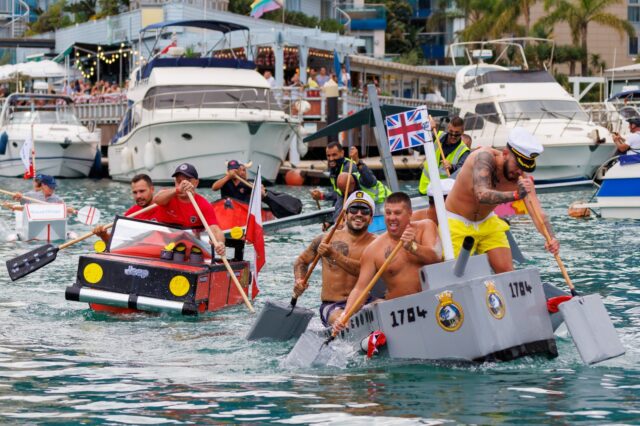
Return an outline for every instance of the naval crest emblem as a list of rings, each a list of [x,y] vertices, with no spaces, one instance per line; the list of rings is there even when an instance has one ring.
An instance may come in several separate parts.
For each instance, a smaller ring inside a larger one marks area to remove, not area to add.
[[[464,312],[461,306],[453,298],[453,293],[450,291],[444,291],[436,296],[439,301],[439,303],[435,312],[437,322],[440,327],[446,331],[453,332],[457,330],[462,326],[464,319]]]
[[[493,317],[497,319],[501,319],[504,317],[506,310],[506,306],[504,300],[502,296],[496,289],[495,282],[488,280],[484,282],[486,289],[486,304],[489,310],[489,312]]]

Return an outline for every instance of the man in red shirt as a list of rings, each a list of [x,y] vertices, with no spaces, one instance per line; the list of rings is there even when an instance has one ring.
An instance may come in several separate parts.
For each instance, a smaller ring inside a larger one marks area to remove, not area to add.
[[[154,187],[151,178],[145,174],[138,174],[133,177],[131,181],[131,190],[132,196],[136,204],[134,205],[125,212],[126,217],[145,208],[152,204],[154,193]],[[137,219],[151,221],[160,223],[164,222],[162,215],[163,209],[159,208],[155,208],[140,214],[135,217]],[[110,233],[104,227],[104,225],[99,225],[94,228],[93,232],[104,241],[108,242],[110,238]]]
[[[224,235],[219,227],[215,212],[208,200],[195,192],[199,182],[197,171],[194,166],[188,163],[183,163],[177,167],[173,175],[175,186],[173,189],[166,189],[161,191],[153,198],[153,202],[160,206],[163,214],[164,222],[190,228],[203,228],[204,226],[198,215],[187,194],[188,192],[192,193],[195,200],[217,241],[214,247],[217,254],[221,256],[225,255]]]

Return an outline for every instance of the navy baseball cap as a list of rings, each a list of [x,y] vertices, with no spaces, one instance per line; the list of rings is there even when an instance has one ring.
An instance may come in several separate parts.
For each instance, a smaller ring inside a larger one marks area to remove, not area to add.
[[[182,163],[177,167],[172,175],[173,178],[179,174],[183,174],[189,178],[198,179],[198,173],[195,167],[192,165],[188,163]]]
[[[230,170],[234,170],[238,169],[243,166],[247,167],[245,166],[247,165],[243,164],[236,160],[230,160],[227,164],[227,169]]]
[[[53,176],[47,175],[40,175],[40,182],[45,185],[46,185],[51,188],[56,188],[57,184],[55,179]]]

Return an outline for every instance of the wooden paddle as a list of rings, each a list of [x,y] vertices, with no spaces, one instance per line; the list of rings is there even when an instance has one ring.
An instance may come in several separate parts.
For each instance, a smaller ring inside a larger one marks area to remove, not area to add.
[[[14,281],[39,269],[55,260],[57,256],[57,252],[92,236],[95,232],[91,232],[82,236],[64,243],[56,247],[50,244],[47,244],[7,261],[6,264],[9,275],[12,281]],[[127,216],[131,218],[139,215],[156,207],[156,203],[151,205]],[[111,228],[114,222],[104,226],[105,230]]]
[[[542,231],[542,233],[548,243],[550,243],[552,239],[546,226],[542,218],[539,206],[531,198],[527,196],[524,200],[528,210],[530,212],[532,219]],[[573,296],[578,295],[573,284],[559,255],[560,254],[555,254],[554,256],[564,278],[567,284],[570,289]]]
[[[346,209],[346,201],[348,197],[348,192],[352,175],[351,173],[352,171],[353,162],[349,160],[349,170],[347,178],[346,187],[345,193],[344,193],[342,209],[339,215],[333,228],[325,238],[323,243],[328,244],[331,240],[335,232],[338,228],[342,221],[345,215]],[[309,279],[310,279],[311,275],[321,256],[320,253],[316,253],[316,255],[313,260],[304,278],[303,285],[306,286]],[[291,310],[287,316],[291,315],[297,303],[297,297],[294,292],[290,302]]]
[[[380,268],[355,302],[347,312],[342,320],[340,322],[345,327],[351,316],[359,310],[361,306],[367,298],[370,292],[377,282],[403,245],[403,241],[398,241],[398,242],[389,256],[381,266]],[[324,343],[327,344],[334,340],[338,333],[334,330],[329,338]]]
[[[444,165],[445,158],[440,139],[435,128],[431,127],[434,137],[441,154],[442,164]],[[448,177],[450,177],[450,173],[447,167],[445,170],[447,174]],[[432,120],[432,116],[429,116],[429,119]]]
[[[231,278],[240,294],[241,294],[245,304],[251,313],[256,313],[245,293],[234,272],[225,256],[222,256],[221,258]],[[193,196],[193,194],[189,191],[187,191],[188,197],[197,213],[209,236],[215,246],[218,242],[208,224],[205,218]]]

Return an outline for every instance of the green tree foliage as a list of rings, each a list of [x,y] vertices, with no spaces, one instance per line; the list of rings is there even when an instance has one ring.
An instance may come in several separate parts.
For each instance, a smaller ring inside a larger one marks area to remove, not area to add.
[[[79,23],[85,22],[89,20],[94,18],[96,14],[96,7],[97,3],[96,0],[82,0],[70,4],[66,4],[63,10],[70,13],[74,15],[74,22]]]
[[[123,12],[129,9],[129,0],[98,0],[99,10],[98,14],[95,16],[99,19],[108,16],[113,16]]]
[[[66,4],[65,0],[59,0],[59,1],[49,6],[49,8],[40,15],[37,20],[29,25],[29,30],[27,31],[27,35],[37,34],[52,31],[72,25],[71,19],[65,14],[64,9]]]
[[[597,23],[614,30],[620,34],[621,38],[626,33],[631,37],[635,37],[635,31],[633,26],[627,20],[605,11],[612,5],[621,4],[623,0],[545,0],[545,10],[550,11],[549,15],[541,20],[552,25],[559,22],[564,22],[568,24],[571,30],[574,46],[580,46],[584,54],[581,59],[581,75],[585,76],[589,74],[588,51],[587,39],[588,35],[588,28],[590,23]]]

